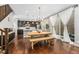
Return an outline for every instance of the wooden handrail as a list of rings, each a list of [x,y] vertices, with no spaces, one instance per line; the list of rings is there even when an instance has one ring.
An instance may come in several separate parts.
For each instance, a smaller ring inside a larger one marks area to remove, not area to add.
[[[5,33],[5,31],[1,29],[0,30],[1,31]]]

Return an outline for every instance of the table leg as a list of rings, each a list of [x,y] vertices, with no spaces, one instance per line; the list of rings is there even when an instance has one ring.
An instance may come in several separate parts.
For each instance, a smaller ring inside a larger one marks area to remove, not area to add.
[[[48,43],[47,39],[46,41],[45,39],[46,43]]]
[[[48,40],[48,45],[50,48],[50,40]]]
[[[34,49],[33,45],[33,41],[32,44],[32,49]]]

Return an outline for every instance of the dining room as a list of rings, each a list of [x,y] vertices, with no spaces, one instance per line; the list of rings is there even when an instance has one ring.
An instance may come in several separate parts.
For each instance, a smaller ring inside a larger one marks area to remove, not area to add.
[[[0,23],[0,52],[7,51],[7,53],[5,52],[4,55],[5,53],[7,54],[72,54],[79,53],[79,39],[78,41],[79,37],[78,35],[79,30],[79,26],[77,25],[79,25],[78,21],[79,17],[78,15],[79,9],[79,5],[77,4],[4,4],[6,5],[1,5],[0,10],[0,15],[1,13],[0,17],[2,17]],[[5,17],[5,15],[7,12],[7,10],[11,12],[8,12],[8,16]],[[11,40],[11,44],[7,44],[10,42],[7,40]],[[11,33],[11,34],[8,33],[12,32]],[[4,44],[5,42],[6,44],[6,45]],[[3,48],[7,47],[6,48],[6,49]],[[4,11],[4,15],[3,13]],[[4,31],[4,35],[3,33]],[[3,47],[4,46],[6,47]]]

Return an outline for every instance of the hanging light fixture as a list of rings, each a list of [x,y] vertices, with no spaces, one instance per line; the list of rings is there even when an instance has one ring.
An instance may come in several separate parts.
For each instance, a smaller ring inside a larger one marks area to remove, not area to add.
[[[38,7],[39,13],[38,20],[40,20],[40,6]]]
[[[41,16],[41,10],[40,12],[41,8],[39,5],[38,9],[39,11],[39,15],[38,19],[39,21],[43,21],[43,17],[39,17]]]

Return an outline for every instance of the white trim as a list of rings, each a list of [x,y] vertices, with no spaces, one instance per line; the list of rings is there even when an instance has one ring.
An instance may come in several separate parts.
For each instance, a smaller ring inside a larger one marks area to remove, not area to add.
[[[0,4],[0,6],[6,5],[4,4]]]

